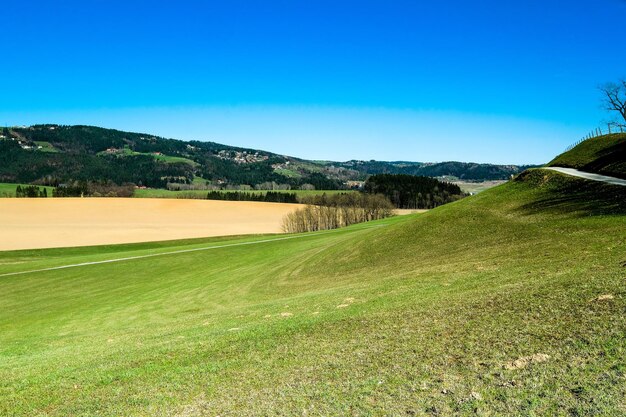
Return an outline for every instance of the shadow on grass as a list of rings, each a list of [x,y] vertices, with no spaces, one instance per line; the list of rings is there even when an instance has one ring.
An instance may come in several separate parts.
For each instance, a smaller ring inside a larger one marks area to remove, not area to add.
[[[597,159],[583,167],[581,170],[591,172],[597,172],[605,175],[609,175],[621,178],[626,178],[626,141],[618,143],[602,150],[599,154]]]
[[[581,216],[615,215],[626,215],[626,187],[606,184],[600,182],[584,180],[542,170],[528,171],[519,175],[516,181],[525,183],[537,190],[534,198],[519,208],[525,214],[538,214],[543,213],[576,215]]]

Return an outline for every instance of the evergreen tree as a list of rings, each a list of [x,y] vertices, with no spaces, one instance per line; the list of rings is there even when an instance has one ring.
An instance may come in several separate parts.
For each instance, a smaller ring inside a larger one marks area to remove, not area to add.
[[[455,201],[465,196],[458,185],[440,181],[434,178],[401,174],[378,174],[370,177],[366,182],[364,186],[364,192],[372,194],[381,193],[390,199],[396,207],[406,209],[430,209],[449,202]]]

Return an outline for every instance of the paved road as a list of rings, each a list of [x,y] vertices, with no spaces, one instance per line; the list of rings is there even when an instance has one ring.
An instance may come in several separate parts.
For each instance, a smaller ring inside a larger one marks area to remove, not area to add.
[[[580,171],[576,169],[571,168],[553,167],[547,167],[543,169],[546,169],[556,171],[565,174],[586,179],[590,180],[603,182],[615,185],[626,186],[626,180],[613,177]]]

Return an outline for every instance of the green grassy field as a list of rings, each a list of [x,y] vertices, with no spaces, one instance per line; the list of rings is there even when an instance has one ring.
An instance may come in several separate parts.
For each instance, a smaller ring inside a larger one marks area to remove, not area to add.
[[[186,163],[195,166],[199,164],[194,161],[187,158],[164,155],[144,154],[145,155],[149,155],[153,156],[156,160],[158,160],[169,163]],[[136,153],[136,152],[133,154],[142,154],[140,153]]]
[[[25,184],[5,183],[0,183],[0,198],[7,197],[15,197],[16,188],[19,185],[23,187],[29,185]],[[47,191],[48,197],[52,197],[52,192],[54,187],[43,186],[39,186],[40,189],[44,187]]]
[[[274,172],[289,178],[302,178],[302,174],[299,172],[293,169],[275,169]]]
[[[626,292],[624,288],[626,227],[626,189],[572,178],[548,171],[533,170],[514,181],[420,215],[397,217],[318,234],[237,237],[85,248],[0,252],[0,274],[143,255],[159,256],[0,277],[0,415],[11,416],[382,415],[623,415],[626,410]],[[205,249],[168,255],[162,253],[201,248]]]
[[[154,159],[168,163],[186,163],[195,166],[199,164],[189,158],[180,157],[144,152],[138,152],[134,151],[127,146],[120,150],[121,155],[125,156],[144,155],[153,157]],[[98,154],[106,154],[106,152],[101,152]]]
[[[136,189],[132,197],[141,198],[204,198],[207,196],[208,190],[196,190],[174,191],[162,189]],[[354,191],[348,190],[275,190],[275,192],[290,193],[294,193],[298,196],[306,196],[326,194],[331,194],[348,193]],[[243,192],[255,194],[264,194],[268,192],[264,190],[251,190],[249,191],[241,191]],[[218,190],[221,192],[229,192],[238,191],[240,190]]]
[[[44,141],[36,141],[34,143],[38,146],[42,146],[40,147],[42,148],[37,150],[41,152],[58,153],[60,151],[54,147],[51,143]]]
[[[598,173],[622,178],[626,178],[626,134],[613,134],[602,136],[584,141],[573,148],[571,150],[560,155],[550,162],[547,166],[556,166],[576,168],[585,171]]]

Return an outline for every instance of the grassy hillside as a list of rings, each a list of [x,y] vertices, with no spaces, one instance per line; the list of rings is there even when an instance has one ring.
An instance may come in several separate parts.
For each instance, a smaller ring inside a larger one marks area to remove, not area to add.
[[[560,155],[550,162],[547,166],[556,166],[576,168],[584,171],[597,173],[622,178],[626,178],[626,134],[611,134],[587,140],[582,142],[567,152]]]
[[[156,160],[168,163],[186,163],[194,167],[198,165],[197,163],[190,159],[181,157],[171,156],[165,155],[160,153],[140,152],[132,151],[126,144],[126,147],[120,149],[115,152],[115,155],[122,157],[141,155],[152,157]],[[106,151],[102,151],[97,153],[98,156],[104,156],[110,153]]]
[[[89,248],[44,250],[0,253],[0,274],[93,261],[209,247],[213,249],[0,277],[0,415],[92,416],[137,415],[210,416],[271,415],[623,415],[626,410],[626,291],[624,287],[626,224],[626,189],[577,179],[542,170],[531,170],[511,182],[420,215],[399,217],[319,234],[212,239]]]

